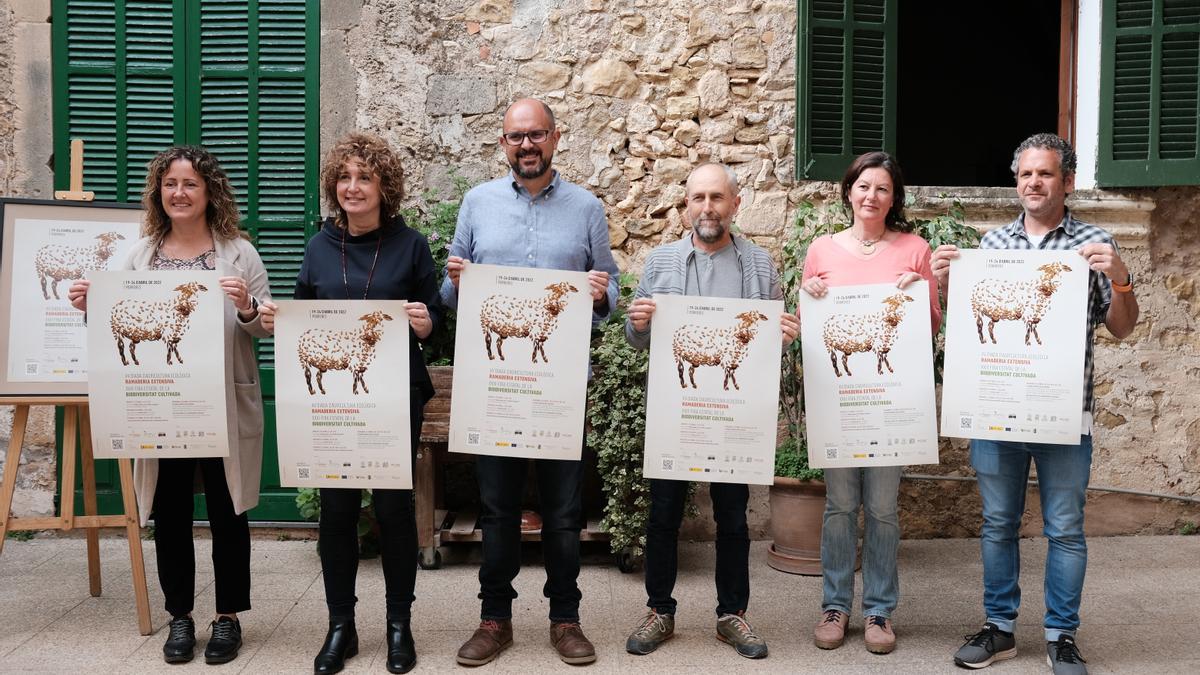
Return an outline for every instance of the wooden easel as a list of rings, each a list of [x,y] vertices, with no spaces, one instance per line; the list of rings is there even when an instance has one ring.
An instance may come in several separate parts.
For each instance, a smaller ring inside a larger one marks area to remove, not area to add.
[[[86,528],[87,554],[90,595],[95,597],[101,596],[101,582],[98,528],[124,527],[128,541],[139,630],[143,636],[153,633],[133,477],[131,459],[117,459],[123,502],[124,515],[98,515],[94,461],[92,446],[88,400],[86,396],[61,396],[56,397],[0,397],[0,405],[14,405],[13,428],[6,456],[3,479],[0,485],[0,554],[3,549],[6,534],[10,531],[54,529],[68,531],[77,527]],[[31,406],[60,406],[64,406],[64,414],[60,517],[10,517],[22,449]],[[79,139],[72,141],[71,190],[55,192],[56,198],[90,201],[94,193],[82,191],[83,142]],[[75,516],[75,494],[74,487],[77,433],[81,443],[79,450],[84,496],[84,516]]]

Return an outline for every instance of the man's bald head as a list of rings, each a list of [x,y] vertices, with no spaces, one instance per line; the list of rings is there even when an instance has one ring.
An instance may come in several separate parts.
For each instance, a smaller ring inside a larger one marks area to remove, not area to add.
[[[714,163],[705,163],[694,169],[688,177],[686,185],[687,218],[700,247],[715,250],[731,241],[731,224],[740,204],[736,174],[725,165]]]
[[[701,176],[708,177],[719,172],[727,183],[731,197],[737,195],[739,191],[738,180],[736,173],[726,165],[714,162],[708,162],[698,166],[690,173],[686,182],[687,191],[690,195],[695,180]]]
[[[552,110],[545,102],[532,98],[522,98],[513,102],[507,107],[503,118],[506,130],[511,116],[518,110],[522,110],[526,107],[531,106],[540,108],[542,113],[545,117],[547,124],[546,128],[551,131],[556,128],[555,118]]]

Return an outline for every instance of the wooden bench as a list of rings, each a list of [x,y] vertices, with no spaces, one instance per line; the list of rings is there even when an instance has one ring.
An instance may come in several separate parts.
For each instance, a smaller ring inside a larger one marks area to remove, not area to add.
[[[441,556],[437,549],[444,542],[482,542],[482,532],[478,526],[478,514],[470,510],[450,512],[443,506],[439,481],[439,467],[448,462],[473,462],[475,455],[449,452],[448,447],[452,379],[452,367],[430,367],[429,372],[437,394],[425,405],[423,426],[417,451],[414,478],[414,496],[420,554],[419,561],[422,569],[438,569],[441,564]],[[608,541],[608,534],[599,528],[599,519],[589,519],[580,535],[581,541]],[[526,531],[522,533],[522,541],[540,541],[540,531]]]

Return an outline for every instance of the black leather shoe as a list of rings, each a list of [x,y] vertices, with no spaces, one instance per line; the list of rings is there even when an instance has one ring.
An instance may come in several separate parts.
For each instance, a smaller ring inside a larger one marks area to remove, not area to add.
[[[242,644],[242,635],[239,621],[226,616],[222,616],[210,623],[210,637],[205,650],[205,662],[211,665],[227,663],[237,657],[239,648]]]
[[[314,660],[314,674],[319,675],[329,675],[340,672],[344,667],[345,660],[357,655],[359,647],[358,638],[354,622],[350,620],[337,622],[331,621],[324,644]]]
[[[187,616],[172,618],[168,625],[168,637],[163,647],[164,659],[166,663],[184,663],[193,660],[193,651],[196,643],[194,622],[192,618]]]
[[[386,629],[388,652],[386,667],[390,673],[406,673],[413,669],[416,663],[416,653],[409,619],[401,620],[388,620]]]

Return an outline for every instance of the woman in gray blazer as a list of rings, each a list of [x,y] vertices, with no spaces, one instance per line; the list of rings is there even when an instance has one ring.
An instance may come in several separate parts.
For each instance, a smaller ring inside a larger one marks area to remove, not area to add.
[[[192,537],[193,486],[202,483],[212,532],[216,609],[204,658],[210,665],[234,660],[242,643],[238,612],[250,610],[250,542],[247,511],[257,505],[262,458],[263,407],[252,337],[268,337],[258,312],[259,303],[271,300],[266,271],[257,252],[239,226],[240,218],[230,181],[213,155],[201,147],[183,146],[162,151],[149,164],[143,200],[145,211],[142,235],[122,267],[126,270],[217,270],[227,301],[224,312],[226,392],[230,455],[224,458],[140,459],[135,462],[135,482],[142,525],[153,515],[158,575],[171,619],[163,657],[168,664],[191,661],[195,644],[195,625],[191,616],[195,594],[195,555]],[[75,308],[86,312],[87,280],[74,281],[68,295]]]

